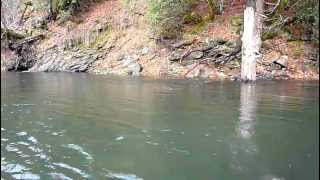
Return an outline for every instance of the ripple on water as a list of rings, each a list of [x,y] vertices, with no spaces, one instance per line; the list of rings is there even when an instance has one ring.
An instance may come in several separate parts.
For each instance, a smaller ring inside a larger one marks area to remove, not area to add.
[[[32,136],[31,136],[27,139],[30,141],[35,144],[39,143],[38,142],[37,139]]]
[[[20,174],[15,174],[11,176],[15,178],[15,179],[22,180],[36,180],[40,179],[40,176],[35,174],[29,173],[24,173]]]
[[[24,171],[29,170],[29,169],[22,165],[18,164],[6,164],[6,162],[3,162],[1,165],[1,171],[7,173],[20,173]]]
[[[122,180],[143,180],[143,179],[134,174],[117,173],[116,173],[110,172],[107,174],[106,173],[106,177],[110,178],[114,178]]]
[[[54,179],[58,179],[61,180],[59,179],[64,180],[71,180],[73,179],[61,173],[49,173],[49,176],[53,178]]]
[[[62,145],[62,147],[63,147],[75,150],[82,154],[83,155],[84,155],[87,160],[93,160],[93,157],[88,153],[80,146],[75,144],[69,144],[65,145]]]
[[[18,148],[13,145],[15,144],[10,144],[5,147],[6,151],[11,152],[16,152],[20,150]]]
[[[16,133],[17,136],[23,136],[27,135],[27,132],[24,131]]]
[[[72,171],[78,174],[82,177],[84,178],[88,178],[91,176],[83,171],[83,170],[76,168],[64,163],[52,163],[52,165],[62,168],[64,168]]]

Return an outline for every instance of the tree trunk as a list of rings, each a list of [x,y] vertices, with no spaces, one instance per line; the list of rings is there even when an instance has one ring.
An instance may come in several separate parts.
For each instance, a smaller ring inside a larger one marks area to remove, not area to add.
[[[247,0],[247,4],[245,9],[244,12],[244,29],[242,39],[242,53],[241,76],[241,80],[244,81],[255,81],[256,79],[256,61],[259,54],[259,50],[261,45],[261,40],[262,24],[263,24],[261,15],[263,12],[263,0]]]
[[[49,16],[48,14],[48,19],[51,20],[53,19],[53,4],[52,0],[48,0],[48,10],[49,14],[48,12]]]
[[[255,29],[256,35],[257,45],[256,45],[258,49],[259,50],[260,50],[261,44],[262,43],[261,38],[263,31],[263,17],[262,17],[264,9],[264,0],[256,0],[256,10],[255,14],[256,22],[256,31]]]

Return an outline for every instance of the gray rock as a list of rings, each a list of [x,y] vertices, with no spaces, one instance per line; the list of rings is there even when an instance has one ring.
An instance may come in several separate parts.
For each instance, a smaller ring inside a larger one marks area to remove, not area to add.
[[[202,58],[204,55],[205,54],[201,51],[196,51],[194,52],[193,52],[189,55],[191,58],[198,59]]]
[[[33,67],[29,69],[29,71],[34,72],[40,71],[41,72],[56,71],[77,72],[84,72],[88,71],[91,64],[95,62],[98,58],[98,56],[97,52],[91,51],[83,51],[79,52],[69,51],[60,52],[55,49],[54,49],[47,51],[43,52],[43,55],[37,56],[43,58],[39,58],[37,62]]]
[[[174,51],[169,55],[168,60],[171,61],[176,61],[180,60],[181,57],[183,53],[183,50],[179,49],[179,50]]]
[[[129,66],[129,65],[134,63],[136,61],[130,56],[128,56],[122,59],[122,66],[123,68]]]
[[[141,54],[144,55],[148,53],[149,52],[149,48],[148,47],[144,47],[141,51]]]
[[[282,56],[278,59],[273,61],[273,63],[281,66],[281,68],[286,68],[288,65],[288,56],[284,55]]]
[[[137,63],[132,63],[134,64],[130,64],[128,67],[128,73],[129,75],[138,76],[142,70],[142,69],[141,65]]]

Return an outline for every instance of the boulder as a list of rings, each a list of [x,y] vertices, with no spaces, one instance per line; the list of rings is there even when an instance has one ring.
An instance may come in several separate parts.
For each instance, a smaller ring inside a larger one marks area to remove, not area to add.
[[[128,69],[127,71],[129,75],[138,76],[142,70],[142,69],[141,65],[135,62],[136,63],[131,64],[127,67]]]
[[[148,54],[149,50],[149,48],[147,47],[143,47],[145,48],[141,49],[141,55],[145,55]]]
[[[281,68],[286,68],[288,65],[288,56],[284,55],[285,56],[282,56],[278,59],[273,61],[273,63],[281,66]]]

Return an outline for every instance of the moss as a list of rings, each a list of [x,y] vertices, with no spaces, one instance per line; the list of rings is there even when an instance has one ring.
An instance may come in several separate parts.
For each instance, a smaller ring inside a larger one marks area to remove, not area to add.
[[[199,23],[192,28],[189,33],[194,34],[194,35],[198,34],[202,32],[207,28],[208,22],[208,21],[203,20],[203,21]]]
[[[183,22],[189,24],[189,23],[196,24],[201,23],[203,21],[202,16],[195,12],[193,12],[186,14],[183,18]]]
[[[232,26],[241,26],[243,23],[243,19],[239,16],[233,16],[232,18],[231,16],[230,22]]]
[[[292,41],[287,44],[289,45],[291,52],[292,52],[294,57],[297,58],[298,58],[302,55],[304,54],[304,41]]]
[[[110,28],[108,29],[97,37],[95,41],[96,42],[93,42],[90,46],[90,48],[95,48],[97,49],[102,46],[107,42],[111,35],[111,31],[112,32]]]
[[[274,32],[267,32],[263,33],[262,38],[263,42],[265,40],[272,39],[278,36],[278,32],[276,31],[272,31]]]
[[[23,34],[17,33],[15,31],[8,29],[5,31],[5,35],[8,39],[9,40],[15,41],[18,40],[22,39],[26,37],[27,37],[27,36]],[[3,33],[3,31],[5,30],[1,29],[1,33]]]

